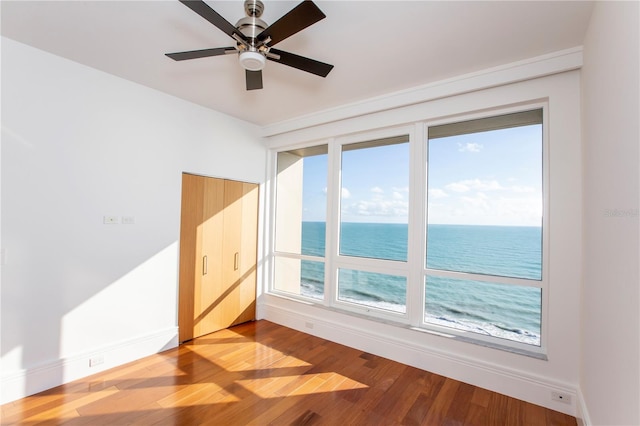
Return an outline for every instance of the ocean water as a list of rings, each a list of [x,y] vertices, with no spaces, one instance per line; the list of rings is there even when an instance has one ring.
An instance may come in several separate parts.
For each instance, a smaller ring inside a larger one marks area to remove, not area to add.
[[[540,346],[541,289],[534,287],[505,285],[483,281],[464,280],[428,275],[426,283],[425,321],[434,324]],[[541,228],[462,225],[428,225],[426,268],[432,269],[541,280]],[[407,260],[407,226],[402,224],[343,223],[341,229],[341,254],[360,257],[369,257],[401,261]],[[396,312],[406,312],[406,278],[354,270],[339,270],[338,297],[343,300]],[[322,262],[302,261],[301,293],[309,297],[322,298],[324,289],[324,266]],[[302,230],[302,254],[324,256],[325,224],[321,222],[304,222]]]

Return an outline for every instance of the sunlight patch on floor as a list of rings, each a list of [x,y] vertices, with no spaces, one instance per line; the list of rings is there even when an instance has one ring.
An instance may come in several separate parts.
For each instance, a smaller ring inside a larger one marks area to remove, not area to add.
[[[158,400],[158,404],[163,408],[193,406],[203,404],[237,402],[241,399],[236,396],[227,392],[220,386],[215,383],[198,383],[181,387],[181,389],[162,399]]]
[[[297,396],[334,391],[338,384],[340,390],[348,390],[369,388],[366,385],[334,372],[321,373],[298,376],[290,376],[272,377],[261,379],[239,380],[236,382],[262,398],[277,398],[287,396]],[[330,383],[332,386],[324,386]]]
[[[33,416],[26,419],[27,422],[32,422],[56,419],[56,421],[61,420],[74,418],[79,416],[77,409],[85,406],[93,402],[104,399],[121,391],[115,386],[112,386],[103,390],[89,393],[72,401],[65,402],[64,405],[60,405],[56,407]]]

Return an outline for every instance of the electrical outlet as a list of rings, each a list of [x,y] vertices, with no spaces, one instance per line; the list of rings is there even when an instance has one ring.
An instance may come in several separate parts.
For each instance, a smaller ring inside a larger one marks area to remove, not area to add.
[[[551,396],[552,400],[568,404],[572,403],[571,402],[571,397],[569,394],[561,392],[556,391],[552,391]]]
[[[95,356],[90,358],[89,361],[89,367],[94,367],[96,366],[104,363],[104,356],[102,355],[97,355]]]
[[[103,223],[106,224],[118,224],[118,216],[104,216],[103,219]]]

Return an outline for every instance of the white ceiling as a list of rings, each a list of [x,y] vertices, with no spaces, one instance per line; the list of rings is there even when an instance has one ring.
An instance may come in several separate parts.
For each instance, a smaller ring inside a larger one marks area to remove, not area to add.
[[[176,62],[166,57],[164,53],[234,45],[234,40],[176,0],[144,1],[3,1],[1,5],[1,31],[4,36],[106,72],[260,125],[266,125],[381,95],[488,68],[581,45],[593,4],[580,1],[470,1],[316,1],[327,18],[279,43],[276,48],[336,65],[328,77],[323,78],[269,61],[263,73],[264,90],[245,91],[244,74],[235,55],[231,55]],[[244,15],[242,1],[206,1],[209,5],[233,24]],[[271,24],[295,6],[297,2],[262,0],[265,4],[264,20]]]

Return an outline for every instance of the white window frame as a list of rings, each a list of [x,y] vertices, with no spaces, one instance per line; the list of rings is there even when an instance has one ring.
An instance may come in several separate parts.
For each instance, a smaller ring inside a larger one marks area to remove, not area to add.
[[[371,130],[295,145],[281,146],[271,151],[272,171],[271,224],[271,258],[282,257],[324,262],[325,269],[324,300],[315,299],[274,289],[274,267],[269,268],[268,292],[346,313],[361,315],[369,319],[457,338],[464,341],[524,354],[543,357],[547,350],[549,295],[549,122],[548,101],[521,102],[515,106],[492,108],[478,112],[470,111],[438,119],[414,121],[403,125]],[[524,279],[470,274],[461,275],[457,272],[433,271],[426,268],[427,209],[427,149],[428,127],[508,114],[542,108],[542,180],[543,202],[542,225],[542,274],[540,282]],[[343,145],[393,137],[409,134],[410,163],[409,168],[409,204],[407,258],[406,262],[345,256],[339,254],[341,197],[341,154]],[[540,346],[439,326],[424,321],[425,281],[427,273],[511,285],[526,285],[542,289]],[[325,246],[325,258],[275,251],[275,230],[277,168],[276,164],[278,152],[315,146],[328,144],[327,203]],[[351,269],[407,277],[407,293],[406,313],[398,313],[338,300],[338,269]]]
[[[277,181],[278,167],[277,162],[279,153],[294,150],[298,150],[320,146],[327,145],[329,152],[331,148],[330,142],[333,140],[319,140],[287,147],[271,151],[270,156],[270,161],[272,165],[273,175],[271,182],[271,202],[270,215],[272,219],[270,228],[269,251],[271,254],[268,270],[268,292],[274,294],[289,298],[302,300],[309,303],[317,304],[321,301],[315,298],[282,290],[275,287],[275,266],[277,258],[282,258],[312,261],[325,264],[325,300],[327,292],[327,262],[326,258],[328,239],[328,226],[325,230],[325,257],[323,257],[280,251],[276,250],[277,232],[276,221],[277,209]],[[329,175],[331,168],[331,155],[328,155],[327,162],[327,181],[329,181]],[[326,209],[326,217],[328,217],[330,209],[328,197]],[[330,191],[329,184],[326,191]]]
[[[339,253],[341,211],[342,202],[341,195],[341,178],[343,146],[382,139],[388,139],[401,136],[408,135],[409,150],[416,142],[415,137],[414,126],[403,125],[343,136],[335,138],[334,147],[330,151],[333,155],[333,165],[331,186],[334,190],[331,194],[332,198],[331,225],[331,236],[334,244],[329,254],[328,271],[331,282],[329,288],[330,294],[324,294],[331,306],[353,313],[371,315],[379,319],[388,320],[402,324],[409,324],[409,289],[410,285],[409,274],[409,262],[411,247],[407,244],[407,262],[370,258],[365,258],[343,255]],[[407,281],[407,290],[406,313],[399,313],[339,300],[338,295],[338,274],[340,269],[356,270],[404,277]],[[415,189],[411,178],[413,171],[413,164],[408,164],[409,170],[409,201],[413,200],[412,193]],[[409,223],[412,218],[412,212],[409,208]],[[325,283],[325,293],[329,292]],[[326,228],[329,229],[329,220]]]
[[[418,328],[458,337],[488,346],[505,347],[519,351],[545,354],[547,349],[547,332],[549,296],[549,165],[548,108],[548,102],[535,102],[515,107],[501,108],[482,112],[457,115],[453,118],[446,118],[424,122],[424,139],[422,145],[423,149],[421,161],[423,165],[421,178],[424,183],[423,206],[423,217],[421,233],[422,262],[421,283],[421,300],[425,303],[425,282],[427,275],[487,282],[498,284],[533,287],[541,289],[541,317],[540,346],[523,343],[497,337],[483,335],[425,322],[424,317],[424,305],[419,315]],[[542,224],[542,268],[540,280],[451,271],[435,270],[426,267],[427,237],[427,191],[428,187],[427,160],[428,128],[432,127],[478,119],[488,118],[537,109],[542,109]]]

